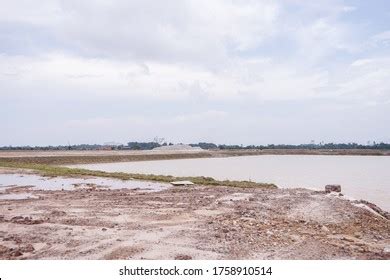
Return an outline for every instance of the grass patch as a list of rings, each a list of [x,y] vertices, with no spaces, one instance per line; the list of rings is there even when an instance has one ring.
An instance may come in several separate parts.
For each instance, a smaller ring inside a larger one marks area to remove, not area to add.
[[[24,169],[33,170],[44,176],[56,177],[57,176],[71,177],[90,176],[110,178],[125,180],[135,179],[139,180],[163,182],[168,183],[174,181],[188,180],[198,185],[217,186],[245,187],[268,188],[277,188],[277,186],[273,184],[263,183],[259,183],[248,181],[234,181],[226,180],[222,181],[216,180],[210,177],[205,177],[201,176],[197,177],[181,177],[147,174],[136,174],[120,172],[110,172],[98,171],[76,168],[71,168],[59,166],[45,164],[25,162],[19,160],[16,162],[0,160],[0,167]]]

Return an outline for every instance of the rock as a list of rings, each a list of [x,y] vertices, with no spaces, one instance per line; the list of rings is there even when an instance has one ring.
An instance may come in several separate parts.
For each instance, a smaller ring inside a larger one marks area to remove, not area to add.
[[[341,192],[341,186],[339,185],[326,185],[325,187],[325,191],[326,193],[337,192]]]
[[[194,183],[190,181],[175,181],[170,183],[173,185],[176,186],[182,186],[193,185]]]
[[[341,238],[341,240],[349,242],[353,242],[356,241],[352,238],[348,236],[345,236]]]
[[[390,253],[390,245],[388,246],[386,246],[383,250],[384,253]]]
[[[66,214],[66,212],[58,210],[55,210],[51,212],[50,215],[53,216],[65,216]]]
[[[192,257],[188,255],[180,254],[176,256],[175,255],[175,260],[192,260]]]
[[[32,244],[28,244],[22,248],[22,251],[25,252],[33,252],[35,250]]]
[[[18,257],[23,255],[23,253],[18,250],[14,252],[13,255],[14,257]]]
[[[331,231],[327,228],[329,227],[326,227],[325,225],[321,227],[321,230],[325,232],[329,232]]]
[[[102,231],[107,231],[107,228],[102,228]]]

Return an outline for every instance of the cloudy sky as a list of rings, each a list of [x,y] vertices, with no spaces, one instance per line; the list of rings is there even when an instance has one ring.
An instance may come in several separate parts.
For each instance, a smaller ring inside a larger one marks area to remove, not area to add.
[[[390,2],[386,0],[325,0],[307,1],[293,0],[219,1],[196,0],[140,1],[116,0],[0,0],[0,145],[29,145],[100,143],[109,141],[126,142],[130,140],[149,141],[156,136],[165,137],[168,141],[185,143],[203,141],[234,144],[307,143],[311,141],[344,142],[390,141]]]

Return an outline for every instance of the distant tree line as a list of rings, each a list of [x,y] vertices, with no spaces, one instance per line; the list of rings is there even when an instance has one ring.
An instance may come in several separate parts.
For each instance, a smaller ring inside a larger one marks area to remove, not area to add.
[[[218,145],[217,145],[213,143],[199,142],[201,143],[195,144],[190,144],[190,146],[195,147],[199,147],[203,149],[218,149]]]
[[[375,143],[371,145],[365,145],[354,143],[335,143],[313,144],[304,144],[294,145],[282,144],[274,145],[276,144],[262,145],[250,145],[246,146],[240,145],[218,145],[218,149],[372,149],[383,150],[390,149],[390,143]]]
[[[369,145],[365,145],[354,143],[327,143],[313,144],[315,143],[307,144],[291,145],[281,144],[277,145],[273,144],[265,145],[233,145],[219,144],[203,142],[188,145],[194,147],[199,147],[206,150],[221,149],[219,150],[256,149],[336,149],[368,149],[385,150],[390,149],[390,143],[374,143]],[[111,145],[89,144],[70,145],[48,146],[6,146],[0,147],[0,150],[59,150],[63,151],[68,150],[151,150],[158,147],[170,145],[174,145],[172,143],[142,142],[128,142],[127,145]]]
[[[44,150],[42,151],[49,150],[62,150],[60,151],[69,150],[97,150],[101,149],[104,145],[94,144],[80,144],[76,145],[62,145],[52,146],[54,145],[46,146],[6,146],[0,147],[0,150]]]
[[[135,150],[151,150],[153,149],[161,146],[162,145],[156,142],[128,142],[126,147],[125,147],[126,149]],[[165,144],[166,146],[165,142],[163,145]]]

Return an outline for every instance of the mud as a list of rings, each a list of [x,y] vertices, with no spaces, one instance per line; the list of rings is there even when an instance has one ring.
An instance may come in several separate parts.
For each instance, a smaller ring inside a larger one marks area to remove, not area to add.
[[[85,188],[70,190],[42,190],[29,188],[28,193],[35,198],[0,200],[0,259],[390,259],[390,221],[383,215],[365,204],[354,202],[321,192],[303,189],[276,189],[272,190],[226,187],[185,186],[174,187],[157,192],[129,189]],[[25,193],[26,189],[16,187],[6,190],[10,193]]]
[[[83,178],[52,177],[44,177],[37,174],[19,174],[12,170],[0,169],[0,200],[5,196],[1,194],[11,188],[17,186],[23,186],[27,189],[32,188],[42,190],[73,190],[76,188],[86,188],[95,187],[113,189],[120,189],[124,188],[131,189],[141,189],[149,191],[159,191],[171,187],[171,184],[156,182],[152,182],[136,180],[123,180],[108,178],[87,177]]]

